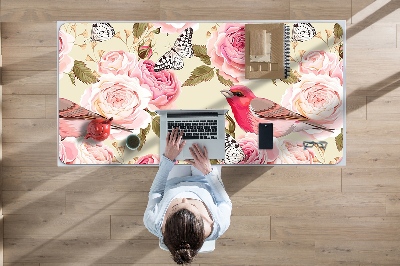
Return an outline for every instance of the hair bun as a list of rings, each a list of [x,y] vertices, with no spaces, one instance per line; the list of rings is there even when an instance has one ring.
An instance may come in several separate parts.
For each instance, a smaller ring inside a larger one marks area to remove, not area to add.
[[[189,248],[181,248],[177,250],[176,249],[174,256],[174,261],[178,263],[176,264],[180,264],[191,263],[193,259],[192,252],[193,251]],[[190,248],[190,245],[186,243],[185,246],[185,247],[189,246]]]

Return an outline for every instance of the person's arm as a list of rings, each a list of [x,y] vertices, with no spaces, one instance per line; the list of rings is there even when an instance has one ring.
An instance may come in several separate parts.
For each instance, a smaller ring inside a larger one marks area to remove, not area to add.
[[[144,224],[149,231],[155,235],[157,235],[157,230],[155,222],[156,217],[159,211],[159,204],[163,197],[167,178],[175,163],[163,155],[162,156],[160,162],[159,170],[158,171],[151,186],[149,194],[149,198],[147,206],[145,212],[143,220]]]
[[[217,237],[220,237],[229,228],[232,209],[232,203],[226,191],[224,186],[219,172],[217,168],[213,167],[211,172],[206,175],[205,176],[211,188],[218,208],[219,224],[220,229]]]
[[[153,181],[149,194],[149,198],[148,202],[143,219],[144,224],[147,229],[152,233],[157,236],[158,236],[159,231],[156,225],[156,218],[159,212],[159,204],[163,197],[166,183],[168,176],[174,165],[175,159],[179,154],[182,150],[185,144],[185,141],[180,141],[182,140],[183,132],[181,132],[176,127],[172,132],[167,134],[166,142],[167,142],[165,153],[161,156],[159,169]]]
[[[219,228],[218,237],[222,235],[228,228],[230,224],[230,219],[232,208],[232,204],[230,198],[226,192],[219,173],[218,169],[212,167],[210,161],[208,157],[208,152],[205,146],[203,151],[196,143],[190,149],[190,151],[194,159],[195,160],[185,160],[191,164],[199,170],[206,178],[212,190],[218,209],[219,224]]]

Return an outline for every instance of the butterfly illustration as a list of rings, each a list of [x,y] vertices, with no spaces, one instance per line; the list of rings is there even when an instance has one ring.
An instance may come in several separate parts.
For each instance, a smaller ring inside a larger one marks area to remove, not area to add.
[[[94,23],[92,26],[91,35],[90,39],[92,40],[90,41],[96,42],[94,41],[101,42],[106,41],[110,39],[115,35],[115,31],[113,27],[109,24],[111,23]]]
[[[245,154],[240,146],[232,136],[226,133],[225,140],[225,158],[224,160],[225,164],[236,164],[243,160],[245,158]]]
[[[157,72],[166,69],[173,69],[178,70],[182,69],[184,65],[183,58],[189,58],[193,55],[192,40],[193,28],[187,28],[177,39],[171,49],[163,55],[160,58],[155,64],[154,69]]]
[[[69,100],[64,98],[59,98],[59,134],[62,138],[69,137],[80,137],[86,135],[86,128],[90,121],[97,118],[109,119],[101,115],[86,109],[79,105]],[[132,129],[129,129],[123,126],[121,126],[115,123],[111,123],[111,129],[117,129],[126,131],[131,132]]]
[[[313,38],[316,34],[315,28],[309,23],[296,23],[293,25],[292,34],[292,41],[297,41],[302,42],[307,41]]]

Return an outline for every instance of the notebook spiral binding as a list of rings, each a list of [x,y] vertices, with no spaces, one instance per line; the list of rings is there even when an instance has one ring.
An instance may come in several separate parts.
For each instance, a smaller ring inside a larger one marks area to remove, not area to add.
[[[284,29],[284,70],[285,78],[287,78],[290,72],[290,26],[285,24]]]

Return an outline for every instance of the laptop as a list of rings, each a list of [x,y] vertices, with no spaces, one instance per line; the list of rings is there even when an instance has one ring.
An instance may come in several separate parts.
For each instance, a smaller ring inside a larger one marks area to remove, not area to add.
[[[165,152],[167,134],[172,131],[173,128],[178,127],[179,129],[184,131],[183,139],[186,140],[186,145],[176,159],[178,160],[193,159],[189,149],[193,143],[199,144],[200,147],[206,146],[209,159],[224,159],[225,155],[225,115],[228,110],[223,109],[219,110],[214,110],[208,109],[206,110],[159,110],[155,111],[160,115],[160,155]]]

